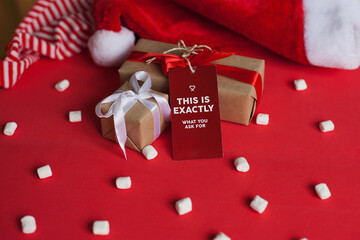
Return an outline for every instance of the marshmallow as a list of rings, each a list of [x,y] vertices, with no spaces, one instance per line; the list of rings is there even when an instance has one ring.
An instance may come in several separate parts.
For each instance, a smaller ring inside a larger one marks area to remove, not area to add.
[[[116,185],[118,189],[129,189],[131,186],[131,178],[129,177],[118,177],[116,180]]]
[[[298,239],[301,240],[309,240],[306,238],[300,238],[302,239]]]
[[[237,170],[237,171],[241,172],[245,172],[249,171],[250,166],[249,165],[247,161],[244,157],[240,157],[234,160],[234,164]]]
[[[29,215],[22,217],[20,221],[21,221],[22,228],[22,232],[26,234],[30,234],[35,232],[37,227],[36,226],[36,222],[34,217]]]
[[[295,89],[298,91],[302,91],[307,89],[307,85],[305,80],[303,79],[297,79],[299,80],[294,80]]]
[[[262,213],[263,213],[266,208],[268,204],[268,201],[267,201],[259,196],[257,195],[256,195],[250,204],[250,207],[254,210],[261,214]]]
[[[69,86],[70,84],[68,80],[67,79],[63,79],[65,80],[59,81],[60,82],[56,83],[55,88],[57,91],[62,92],[66,90]]]
[[[231,238],[230,238],[226,235],[224,233],[220,232],[213,240],[231,240]]]
[[[267,114],[259,113],[256,118],[256,124],[261,125],[268,125],[269,121],[269,114]]]
[[[50,166],[48,165],[44,165],[46,166],[40,167],[37,169],[37,173],[40,179],[42,179],[47,178],[52,176],[52,172]]]
[[[6,123],[6,124],[4,128],[3,133],[8,136],[12,136],[14,133],[17,127],[17,123],[15,122],[10,122]]]
[[[176,210],[177,211],[179,215],[183,215],[192,211],[192,202],[190,198],[188,197],[185,198],[177,201],[175,206]]]
[[[155,148],[151,145],[148,145],[143,148],[142,153],[146,158],[147,160],[151,160],[155,158],[158,154],[158,153]]]
[[[70,111],[69,114],[69,121],[72,122],[81,122],[82,120],[81,111]]]
[[[326,120],[328,121],[324,121],[319,123],[319,127],[321,131],[322,132],[326,132],[333,131],[335,127],[332,121],[330,120]]]
[[[94,221],[92,228],[94,236],[95,235],[109,235],[110,229],[109,221],[105,220],[97,220],[99,221]]]
[[[321,183],[315,186],[315,190],[319,198],[323,200],[329,198],[331,195],[330,191],[326,184],[325,183]]]

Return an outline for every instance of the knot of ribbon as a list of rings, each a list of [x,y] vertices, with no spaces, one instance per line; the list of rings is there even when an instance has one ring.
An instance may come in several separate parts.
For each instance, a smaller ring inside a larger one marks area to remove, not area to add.
[[[195,44],[195,45],[189,47],[187,46],[186,45],[183,40],[179,40],[178,43],[178,47],[172,48],[168,50],[163,52],[163,54],[167,54],[171,52],[178,51],[179,51],[182,53],[181,58],[182,58],[186,61],[189,68],[192,73],[196,72],[195,71],[189,59],[190,56],[193,55],[197,55],[200,53],[198,52],[203,52],[205,48],[211,51],[213,50],[208,46],[206,45],[199,45]],[[149,64],[153,62],[157,57],[156,56],[146,60],[146,63]]]
[[[142,71],[138,71],[131,76],[130,80],[130,84],[133,90],[126,90],[128,91],[118,90],[98,103],[95,109],[96,115],[101,118],[108,118],[113,116],[114,122],[114,127],[117,139],[126,159],[125,144],[127,139],[127,135],[125,121],[125,115],[132,107],[138,101],[151,111],[154,121],[154,140],[161,134],[160,117],[160,110],[166,121],[171,121],[171,110],[166,98],[155,93],[148,92],[150,91],[152,85],[150,75],[146,72]],[[107,112],[104,115],[101,110],[101,105],[105,103],[112,103]],[[154,98],[157,104],[147,99]],[[144,83],[140,86],[138,81],[142,81]]]

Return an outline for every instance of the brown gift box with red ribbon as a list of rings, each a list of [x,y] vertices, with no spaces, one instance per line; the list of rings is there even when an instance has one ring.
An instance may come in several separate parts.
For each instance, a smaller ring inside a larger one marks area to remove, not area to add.
[[[209,63],[217,65],[218,71],[217,80],[218,78],[218,86],[220,110],[220,114],[221,120],[248,125],[253,117],[257,103],[263,90],[264,82],[264,73],[265,61],[260,59],[251,58],[237,55],[231,55]],[[169,93],[169,88],[168,77],[164,73],[161,65],[155,61],[149,64],[145,63],[146,60],[140,60],[134,56],[140,53],[162,53],[170,49],[177,47],[177,45],[145,39],[139,39],[134,49],[135,54],[131,54],[128,60],[124,62],[119,70],[120,78],[122,83],[128,80],[134,72],[143,71],[149,72],[152,80],[152,89],[164,93]],[[228,68],[241,72],[233,74],[221,73],[222,68]],[[181,56],[181,51],[175,51],[170,54]],[[235,75],[236,79],[231,77]]]

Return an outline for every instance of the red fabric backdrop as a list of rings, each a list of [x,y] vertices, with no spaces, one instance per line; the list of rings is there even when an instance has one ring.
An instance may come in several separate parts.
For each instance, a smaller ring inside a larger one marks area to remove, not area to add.
[[[160,41],[176,43],[179,39],[183,39],[187,44],[207,44],[211,46],[219,46],[224,51],[229,51],[241,53],[243,49],[239,44],[240,34],[268,48],[281,55],[302,63],[308,63],[305,53],[304,40],[304,13],[301,0],[261,0],[253,1],[245,0],[199,0],[195,1],[189,0],[139,0],[135,1],[119,0],[95,0],[93,7],[94,17],[97,28],[118,31],[120,27],[120,16],[123,24],[129,27],[141,37]]]
[[[101,68],[92,63],[88,51],[64,61],[41,60],[24,73],[22,81],[11,90],[0,90],[0,127],[9,121],[16,121],[19,126],[14,136],[10,137],[0,134],[0,239],[36,239],[40,240],[87,239],[101,239],[91,234],[91,222],[98,219],[110,220],[110,239],[210,239],[219,231],[223,231],[233,239],[285,239],[294,240],[304,236],[310,239],[358,239],[360,234],[357,221],[360,216],[360,175],[360,128],[359,123],[360,71],[331,70],[296,64],[274,54],[243,39],[239,44],[244,47],[244,55],[266,59],[265,88],[261,103],[256,112],[270,113],[270,125],[261,127],[253,123],[248,126],[222,122],[224,158],[220,159],[173,162],[171,158],[171,133],[170,128],[153,144],[160,154],[154,161],[148,161],[135,151],[127,150],[128,160],[123,159],[120,148],[116,144],[101,137],[99,120],[94,113],[94,108],[98,101],[110,94],[120,85],[116,68]],[[23,236],[19,220],[25,214],[32,214],[37,219],[38,229],[34,235]],[[193,212],[179,217],[174,208],[174,201],[187,196],[193,199]],[[268,209],[261,215],[249,208],[249,200],[258,194],[269,201]],[[322,182],[327,183],[333,195],[330,199],[321,201],[314,193],[313,185]],[[238,173],[233,166],[233,159],[239,156],[247,157],[251,167],[249,173]],[[117,190],[114,181],[117,176],[132,176],[133,186],[128,190]],[[36,174],[36,168],[49,163],[53,171],[53,178],[39,180]],[[69,123],[66,116],[70,110],[83,110],[83,123]],[[329,119],[335,123],[335,132],[320,133],[317,122]],[[53,89],[53,84],[65,78],[69,79],[71,84],[66,92],[60,93]],[[298,78],[305,78],[309,88],[304,92],[295,92],[292,81]]]

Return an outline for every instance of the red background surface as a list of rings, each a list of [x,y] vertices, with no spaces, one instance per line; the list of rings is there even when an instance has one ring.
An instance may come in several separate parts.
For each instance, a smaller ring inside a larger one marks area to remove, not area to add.
[[[88,52],[60,62],[44,59],[32,66],[12,90],[0,90],[0,124],[2,129],[7,121],[17,121],[18,128],[14,136],[10,137],[0,134],[0,239],[36,239],[40,240],[95,239],[210,239],[219,231],[223,231],[233,239],[285,239],[294,240],[301,237],[312,239],[359,239],[360,197],[360,129],[359,125],[360,71],[333,70],[301,65],[287,60],[244,40],[241,44],[244,49],[244,55],[266,59],[265,88],[261,104],[256,111],[270,114],[270,125],[261,127],[253,123],[248,126],[222,122],[224,159],[199,160],[174,162],[171,158],[171,133],[170,128],[153,144],[160,154],[156,159],[149,161],[135,151],[127,150],[129,160],[125,160],[118,145],[101,137],[99,120],[94,113],[95,104],[119,87],[119,80],[116,68],[101,68],[92,63]],[[19,219],[26,214],[31,214],[36,218],[38,229],[35,234],[25,236],[21,231]],[[91,232],[92,220],[105,219],[110,221],[111,232],[109,237],[94,236]],[[193,212],[183,216],[178,216],[173,206],[176,200],[188,196],[193,200]],[[267,210],[261,215],[249,208],[249,201],[257,194],[270,201]],[[313,191],[313,185],[322,182],[327,183],[333,195],[329,200],[320,200]],[[232,161],[239,156],[247,157],[251,170],[247,173],[236,172]],[[114,181],[116,177],[129,175],[134,184],[130,190],[117,190]],[[36,174],[36,168],[49,163],[53,171],[53,178],[39,180]],[[330,119],[335,123],[335,132],[321,133],[318,128],[318,122]],[[83,110],[83,123],[69,123],[67,117],[70,110]],[[65,78],[70,79],[71,87],[61,94],[52,87],[56,82]],[[309,88],[304,92],[295,92],[292,81],[299,78],[305,78]]]

